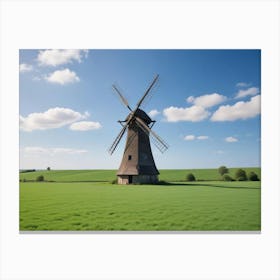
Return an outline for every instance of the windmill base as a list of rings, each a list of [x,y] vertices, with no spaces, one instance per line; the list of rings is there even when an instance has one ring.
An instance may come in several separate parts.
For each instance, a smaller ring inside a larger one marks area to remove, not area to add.
[[[118,175],[118,184],[125,184],[123,185],[132,184],[153,184],[158,182],[158,176],[156,175]]]

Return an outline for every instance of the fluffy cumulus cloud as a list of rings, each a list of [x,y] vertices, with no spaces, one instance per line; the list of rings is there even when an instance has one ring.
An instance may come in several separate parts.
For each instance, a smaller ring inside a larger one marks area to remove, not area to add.
[[[189,141],[195,140],[195,136],[193,135],[186,135],[184,138],[184,140]]]
[[[64,148],[47,148],[34,146],[32,147],[25,147],[22,149],[25,155],[51,155],[53,156],[59,154],[71,154],[69,155],[76,154],[83,154],[89,152],[86,150],[82,149]]]
[[[79,78],[74,71],[72,71],[67,68],[66,69],[54,71],[54,72],[45,77],[45,80],[51,83],[56,83],[62,85],[68,84],[70,83],[79,82],[80,80]]]
[[[260,93],[259,88],[255,87],[253,87],[243,90],[239,90],[238,93],[237,93],[235,98],[242,98],[248,96],[253,96],[259,93],[259,91]]]
[[[88,50],[76,50],[71,49],[61,50],[54,49],[52,50],[45,50],[39,51],[37,59],[39,63],[39,64],[49,66],[56,66],[71,63],[75,61],[80,62],[81,62],[83,58],[87,56],[88,52]]]
[[[153,118],[159,114],[161,113],[157,110],[155,109],[153,110],[152,110],[147,114],[152,118]]]
[[[71,124],[69,128],[72,130],[78,131],[82,131],[95,130],[100,129],[102,127],[100,123],[99,122],[87,121],[79,121],[81,122],[76,122]]]
[[[210,112],[207,109],[223,102],[226,100],[226,97],[217,93],[208,94],[197,97],[190,96],[185,100],[189,103],[192,103],[193,105],[189,107],[184,108],[180,108],[172,106],[168,108],[164,109],[163,114],[168,122],[188,121],[195,122],[204,120],[210,116]]]
[[[231,106],[231,105],[220,106],[217,111],[215,111],[211,118],[212,121],[233,121],[241,119],[244,120],[250,118],[252,118],[260,114],[261,100],[260,95],[258,95],[251,98],[250,101],[246,102],[242,101],[238,102]]]
[[[168,122],[188,121],[195,122],[201,121],[205,119],[209,116],[210,113],[206,110],[203,107],[195,105],[187,108],[182,108],[174,107],[172,106],[163,110],[163,114]]]
[[[230,136],[231,137],[226,137],[225,140],[227,142],[233,143],[234,142],[238,142],[238,139],[234,137]]]
[[[88,113],[82,114],[71,109],[67,108],[61,108],[57,107],[55,108],[51,108],[44,112],[40,113],[32,113],[25,117],[20,116],[20,129],[24,131],[43,130],[61,127],[83,119],[88,118]]]
[[[33,70],[33,66],[28,64],[23,63],[19,65],[19,71],[22,73],[29,72]]]
[[[187,98],[187,102],[192,103],[197,106],[200,106],[204,108],[209,108],[219,104],[225,101],[226,99],[226,97],[220,94],[216,93],[211,93],[213,94],[208,94],[197,97],[195,97],[191,96]]]

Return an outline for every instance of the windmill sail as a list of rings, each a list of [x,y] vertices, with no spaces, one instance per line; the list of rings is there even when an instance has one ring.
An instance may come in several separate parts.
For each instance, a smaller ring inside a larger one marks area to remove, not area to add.
[[[118,95],[118,96],[123,104],[131,111],[132,111],[132,110],[128,103],[127,99],[123,96],[118,88],[114,85],[112,86],[114,90],[115,90]]]
[[[144,100],[147,96],[158,79],[159,75],[156,75],[156,76],[149,87],[148,88],[141,99],[139,100],[137,104],[137,108],[135,109],[138,109],[141,105]]]
[[[125,125],[120,132],[116,138],[113,143],[108,150],[111,155],[112,155],[120,141],[125,132],[127,128],[127,125]]]
[[[164,153],[168,148],[169,147],[167,143],[151,129],[139,118],[137,116],[136,121],[141,129],[149,136],[151,136],[152,141],[154,144],[158,149],[161,153]]]

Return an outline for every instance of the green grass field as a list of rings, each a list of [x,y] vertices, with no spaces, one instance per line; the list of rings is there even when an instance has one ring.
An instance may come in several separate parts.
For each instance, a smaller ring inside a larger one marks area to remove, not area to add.
[[[43,174],[47,180],[52,180],[58,182],[28,182],[20,183],[20,230],[24,231],[37,230],[88,230],[99,231],[108,230],[151,231],[168,230],[177,231],[188,230],[195,231],[244,230],[248,231],[261,229],[261,220],[260,197],[261,191],[260,182],[239,182],[205,181],[191,183],[181,182],[189,171],[183,170],[161,170],[161,179],[175,183],[168,185],[134,185],[126,186],[114,185],[107,182],[115,178],[115,171],[110,170],[84,171],[38,171],[30,173],[20,173],[20,179],[34,180],[38,175]],[[194,170],[193,172],[201,181],[207,178],[211,180],[215,178],[214,170]],[[248,171],[254,171],[260,175],[260,169],[249,168]],[[78,180],[91,181],[97,182],[74,182]],[[75,181],[70,183],[65,181]]]
[[[35,180],[37,176],[42,175],[44,176],[45,180],[49,181],[64,182],[110,182],[116,178],[116,170],[50,170],[52,171],[42,170],[44,171],[39,171],[27,173],[20,173],[20,179]],[[185,181],[186,173],[193,173],[197,180],[212,181],[219,180],[221,179],[217,169],[182,169],[180,170],[160,170],[160,174],[159,179],[162,180],[176,182],[181,181]],[[243,168],[247,173],[253,171],[261,178],[261,168],[251,167],[253,168]],[[229,175],[233,178],[235,173],[238,168],[229,168]]]

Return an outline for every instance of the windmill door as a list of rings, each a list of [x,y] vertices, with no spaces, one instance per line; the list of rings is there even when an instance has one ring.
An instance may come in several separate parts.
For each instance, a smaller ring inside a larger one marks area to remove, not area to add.
[[[132,175],[129,175],[128,178],[128,183],[131,184],[132,184]]]

